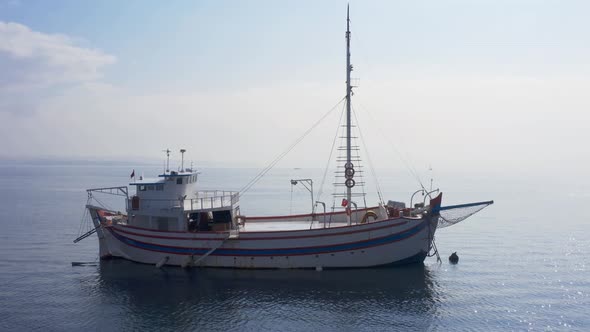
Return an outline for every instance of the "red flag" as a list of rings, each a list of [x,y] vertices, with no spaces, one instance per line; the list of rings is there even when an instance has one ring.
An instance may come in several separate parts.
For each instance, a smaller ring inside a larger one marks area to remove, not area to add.
[[[346,198],[343,198],[341,204],[342,207],[346,207],[348,204],[348,202]]]
[[[131,172],[130,178],[134,178],[135,176],[135,172],[133,168],[132,174]]]

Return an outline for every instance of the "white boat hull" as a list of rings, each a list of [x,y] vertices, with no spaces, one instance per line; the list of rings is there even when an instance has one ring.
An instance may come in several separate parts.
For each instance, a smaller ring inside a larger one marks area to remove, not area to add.
[[[421,218],[402,217],[364,224],[350,226],[288,231],[256,232],[242,231],[231,238],[229,232],[176,232],[152,230],[120,224],[101,224],[101,232],[98,231],[101,257],[120,257],[136,262],[163,265],[262,269],[275,268],[285,269],[292,268],[358,268],[422,262],[428,253],[436,229],[437,217],[426,216]],[[91,209],[92,217],[100,220],[95,210]]]

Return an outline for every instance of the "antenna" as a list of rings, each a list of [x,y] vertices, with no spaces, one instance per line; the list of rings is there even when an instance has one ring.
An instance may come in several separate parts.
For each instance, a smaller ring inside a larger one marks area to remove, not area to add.
[[[180,149],[180,152],[182,156],[181,159],[181,171],[184,171],[184,154],[186,151],[186,149]]]
[[[169,162],[170,152],[172,152],[168,149],[164,150],[161,151],[166,152],[167,158],[166,164],[166,168],[165,172],[169,172]]]

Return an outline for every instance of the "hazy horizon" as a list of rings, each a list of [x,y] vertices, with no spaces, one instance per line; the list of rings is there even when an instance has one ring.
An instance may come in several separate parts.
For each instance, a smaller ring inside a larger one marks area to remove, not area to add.
[[[45,2],[14,0],[0,2],[0,158],[4,160],[65,160],[164,161],[161,150],[187,148],[187,159],[198,164],[265,167],[344,96],[346,1],[279,3],[265,0],[250,3],[178,1],[170,4],[153,1],[82,3],[66,1]],[[425,174],[430,167],[443,172],[522,173],[581,175],[590,167],[590,155],[582,142],[590,141],[587,118],[590,45],[586,33],[590,28],[586,17],[590,4],[582,1],[452,1],[435,2],[351,2],[351,13],[353,77],[359,78],[353,103],[375,167],[402,170],[411,167]],[[339,115],[338,109],[276,167],[325,167]]]

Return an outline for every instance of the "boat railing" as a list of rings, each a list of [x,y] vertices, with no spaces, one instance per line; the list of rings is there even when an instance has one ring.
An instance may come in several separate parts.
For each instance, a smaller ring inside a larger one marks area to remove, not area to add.
[[[323,215],[322,213],[323,219],[323,227],[326,228],[326,206],[325,202],[320,201],[316,201],[315,204],[314,208],[314,212],[315,212],[315,208],[316,206],[321,204],[323,208]],[[312,218],[312,222],[310,225],[310,230],[313,224],[313,219],[315,218]]]
[[[238,192],[228,191],[210,190],[212,191],[200,191],[196,193],[196,198],[188,200],[190,203],[190,210],[212,209],[214,208],[231,207],[238,203]],[[186,201],[185,202],[185,210],[187,210]]]
[[[128,197],[128,188],[125,186],[119,186],[115,187],[111,187],[93,188],[85,190],[87,191],[89,198],[94,193],[99,193],[112,195]]]
[[[438,188],[430,191],[428,191],[424,188],[420,188],[422,189],[419,189],[412,194],[410,200],[410,208],[414,208],[413,201],[414,203],[414,196],[419,193],[421,193],[423,197],[423,202],[422,202],[425,206],[427,198],[428,199],[433,199],[432,194],[440,192],[440,188],[439,190]]]
[[[196,192],[195,195],[197,199],[200,198],[206,198],[224,196],[229,196],[237,194],[238,193],[234,191],[214,190],[202,190]]]
[[[207,210],[231,207],[238,203],[238,193],[229,191],[198,191],[195,196],[197,198],[183,199],[179,199],[175,200],[171,199],[151,199],[147,198],[141,199],[140,204],[141,209],[158,209],[162,210],[179,209],[181,208],[186,211],[203,210]]]

